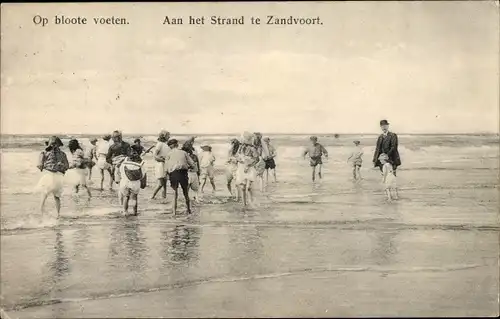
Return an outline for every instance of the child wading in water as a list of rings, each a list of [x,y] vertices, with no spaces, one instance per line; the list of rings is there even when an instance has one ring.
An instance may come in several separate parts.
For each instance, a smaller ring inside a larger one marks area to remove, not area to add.
[[[174,216],[177,212],[178,187],[181,186],[186,203],[188,215],[191,211],[189,195],[189,182],[188,169],[192,168],[196,165],[190,156],[184,151],[178,148],[179,146],[177,139],[170,139],[167,144],[171,150],[166,156],[165,163],[169,177],[171,186],[174,191],[174,198],[172,205]]]
[[[80,186],[86,189],[89,199],[92,197],[89,187],[87,185],[87,181],[88,167],[91,160],[85,157],[84,152],[81,147],[77,139],[73,139],[68,142],[68,147],[72,155],[72,159],[67,176],[70,186],[71,184],[74,188],[75,193],[76,195],[79,191]]]
[[[48,195],[52,194],[54,197],[58,218],[59,217],[61,206],[61,197],[64,184],[64,175],[69,167],[67,156],[60,148],[63,144],[61,140],[56,136],[52,136],[47,143],[47,148],[40,154],[39,161],[37,166],[43,174],[38,184],[37,188],[42,194],[40,205],[40,211],[43,215],[44,206]]]
[[[396,175],[395,177],[392,164],[388,161],[389,159],[388,154],[381,154],[378,159],[382,165],[382,179],[387,197],[388,202],[398,199],[398,193],[396,183]]]
[[[238,165],[238,158],[237,156],[240,145],[240,142],[236,139],[232,139],[231,141],[231,145],[228,154],[228,158],[226,168],[227,189],[228,189],[231,196],[233,196],[232,185],[232,181],[236,179],[236,173]],[[237,190],[236,195],[236,201],[240,200],[239,199],[239,193]]]
[[[252,205],[254,199],[253,188],[253,184],[256,178],[256,169],[255,167],[259,161],[259,156],[258,151],[254,145],[254,135],[248,132],[243,133],[242,143],[239,148],[237,156],[238,160],[238,165],[236,173],[236,183],[238,186],[238,192],[242,194],[244,206],[248,204]]]
[[[200,172],[199,161],[198,157],[195,152],[191,148],[183,146],[182,150],[186,152],[191,158],[195,164],[194,167],[188,169],[188,188],[194,192],[193,199],[195,202],[199,202],[200,198],[199,193],[200,183],[199,176]]]
[[[143,169],[144,162],[142,160],[136,149],[132,148],[128,157],[124,160],[120,166],[121,174],[122,177],[120,181],[119,190],[119,198],[124,210],[124,214],[128,214],[129,202],[132,199],[133,209],[133,215],[137,216],[138,210],[138,195],[141,189],[146,187],[145,173]]]
[[[202,181],[201,192],[203,193],[204,188],[208,177],[212,186],[214,194],[216,190],[214,179],[215,174],[214,173],[214,163],[216,159],[212,152],[211,146],[205,145],[201,147],[203,151],[200,155],[199,159],[200,165],[200,181]]]
[[[360,146],[360,141],[357,140],[353,142],[355,145],[355,150],[353,151],[348,159],[348,162],[352,160],[353,170],[353,176],[354,180],[360,180],[362,179],[360,170],[362,165],[362,157],[364,153],[362,148]]]
[[[96,152],[96,148],[97,138],[92,138],[91,140],[90,138],[91,148],[90,146],[87,150],[86,148],[86,158],[90,159],[90,161],[88,167],[88,176],[89,182],[92,178],[92,170],[96,163],[94,160],[94,157],[97,161],[98,159]]]
[[[304,160],[308,154],[310,158],[310,165],[312,168],[312,180],[314,183],[316,172],[316,167],[319,166],[318,171],[318,176],[321,180],[322,176],[321,170],[322,168],[322,158],[323,154],[328,159],[328,153],[326,149],[318,142],[318,138],[315,136],[310,136],[311,145],[303,152]]]

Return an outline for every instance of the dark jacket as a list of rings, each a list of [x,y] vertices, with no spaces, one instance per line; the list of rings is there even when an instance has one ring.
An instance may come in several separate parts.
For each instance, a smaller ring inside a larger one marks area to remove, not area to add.
[[[379,136],[376,145],[376,149],[374,154],[373,161],[375,167],[383,167],[378,159],[378,157],[383,153],[387,154],[389,158],[389,162],[393,165],[394,169],[401,165],[401,161],[400,156],[398,150],[398,138],[396,133],[388,132],[386,137],[382,134]]]
[[[114,157],[122,155],[123,156],[129,156],[131,147],[130,146],[127,142],[121,141],[122,142],[115,143],[111,145],[108,151],[108,153],[106,157],[106,161],[111,164],[112,164],[112,160]]]

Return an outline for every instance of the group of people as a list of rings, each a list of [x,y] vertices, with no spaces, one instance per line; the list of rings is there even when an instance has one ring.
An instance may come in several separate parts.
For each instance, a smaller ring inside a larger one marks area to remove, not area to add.
[[[109,188],[112,189],[114,183],[119,184],[118,197],[125,213],[128,214],[129,204],[133,204],[133,215],[137,214],[139,192],[147,186],[147,176],[142,157],[152,151],[154,162],[154,174],[157,184],[153,191],[152,200],[162,190],[162,197],[166,198],[168,181],[174,192],[172,207],[173,213],[177,214],[179,185],[186,203],[187,213],[191,214],[190,190],[193,194],[193,200],[198,201],[206,183],[210,182],[213,191],[216,192],[214,164],[216,160],[210,145],[202,145],[200,155],[194,148],[195,137],[191,137],[181,145],[177,139],[170,138],[170,133],[162,129],[155,145],[146,150],[141,144],[141,139],[135,139],[133,145],[124,141],[120,131],[115,131],[111,134],[103,136],[101,140],[91,139],[91,146],[85,153],[77,139],[70,140],[68,145],[71,155],[70,162],[61,148],[63,144],[60,138],[53,136],[47,141],[45,150],[41,152],[38,167],[43,174],[38,185],[42,195],[40,208],[42,212],[48,196],[53,194],[59,216],[61,204],[60,199],[65,179],[73,186],[75,194],[82,188],[86,189],[89,199],[92,195],[87,182],[92,176],[92,171],[95,166],[100,170],[100,190],[104,188],[105,172],[109,174]],[[226,166],[227,188],[231,195],[236,195],[236,201],[242,201],[244,206],[254,204],[254,183],[259,181],[261,192],[269,181],[270,172],[276,181],[276,148],[271,144],[269,136],[264,138],[261,133],[244,132],[240,139],[231,139]],[[380,124],[383,133],[378,137],[373,163],[381,170],[388,202],[397,199],[396,170],[401,164],[398,148],[397,134],[389,132],[389,123],[383,119]],[[319,143],[317,137],[311,136],[309,145],[303,153],[304,158],[308,155],[312,172],[312,180],[322,177],[323,156],[328,158],[328,152],[324,146]],[[360,145],[360,141],[354,141],[355,149],[348,159],[352,163],[354,180],[361,179],[360,169],[362,165],[363,150]],[[236,193],[233,189],[233,180],[236,186]]]

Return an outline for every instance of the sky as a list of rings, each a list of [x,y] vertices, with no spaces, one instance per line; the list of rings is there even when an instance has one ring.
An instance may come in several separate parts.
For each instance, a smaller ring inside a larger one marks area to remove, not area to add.
[[[2,4],[1,29],[1,134],[100,133],[120,129],[125,133],[155,133],[162,129],[177,133],[238,133],[245,130],[275,133],[377,133],[380,119],[388,119],[394,131],[405,133],[456,133],[499,132],[499,5],[491,1],[457,2],[361,2],[302,3],[168,3]],[[189,16],[244,16],[248,24],[250,16],[320,17],[323,25],[309,26],[244,25],[240,26],[188,25],[163,25],[164,17],[183,17],[186,23]],[[113,16],[128,18],[129,26],[54,25],[52,20],[55,15],[95,17]],[[50,18],[49,26],[35,26],[32,19],[36,14]]]

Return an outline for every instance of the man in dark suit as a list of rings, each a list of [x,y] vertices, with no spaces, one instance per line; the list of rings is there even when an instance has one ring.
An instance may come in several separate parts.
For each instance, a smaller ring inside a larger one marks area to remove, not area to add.
[[[398,139],[397,134],[389,131],[389,124],[387,120],[380,120],[380,126],[383,133],[379,136],[376,144],[376,148],[373,159],[374,166],[379,167],[382,171],[382,165],[378,159],[380,155],[384,153],[388,155],[389,161],[393,166],[394,174],[396,174],[397,167],[401,165],[401,161],[400,156],[398,150]]]

